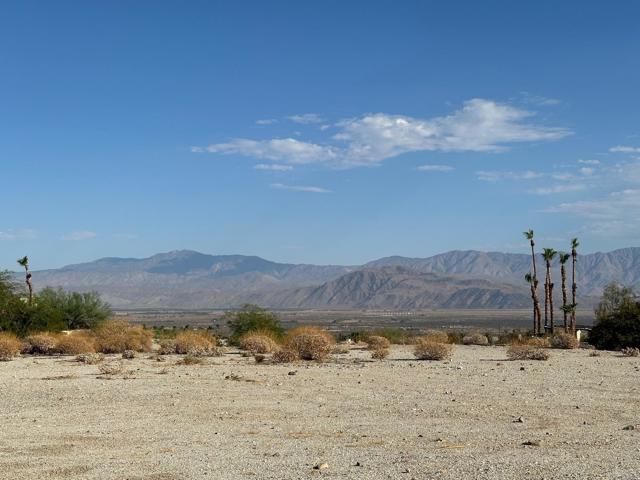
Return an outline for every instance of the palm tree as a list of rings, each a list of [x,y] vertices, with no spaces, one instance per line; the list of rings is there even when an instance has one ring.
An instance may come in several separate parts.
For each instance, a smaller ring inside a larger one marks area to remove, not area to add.
[[[556,254],[558,252],[551,248],[544,248],[542,255],[546,263],[545,295],[545,331],[549,328],[551,334],[554,330],[553,292],[553,285],[551,277],[551,262]]]
[[[535,257],[535,252],[534,231],[530,229],[530,230],[523,232],[526,239],[530,241],[531,250],[532,258],[533,274],[532,279],[532,298],[534,305],[534,334],[539,334],[541,330],[541,314],[540,310],[537,290],[538,288],[537,271]],[[536,316],[537,318],[537,329],[536,326]]]
[[[17,263],[25,269],[25,282],[28,288],[29,296],[28,300],[30,305],[32,304],[33,294],[33,290],[32,283],[31,279],[32,275],[29,270],[29,261],[27,255],[17,260]]]
[[[572,271],[572,304],[575,306],[571,314],[570,327],[571,332],[575,335],[576,329],[576,311],[575,307],[577,306],[576,293],[577,293],[576,272],[577,252],[577,248],[579,245],[578,239],[574,237],[571,241]]]
[[[566,308],[568,304],[567,301],[566,275],[566,270],[565,265],[569,258],[570,258],[570,254],[561,252],[559,254],[559,260],[561,267],[562,291],[562,298],[563,302],[562,306],[564,323],[563,324],[565,332],[569,331],[568,330],[568,325],[567,320],[569,311]]]
[[[525,281],[530,284],[531,294],[532,299],[533,303],[533,331],[534,335],[540,332],[541,328],[540,321],[540,309],[536,289],[538,282],[534,275],[529,272],[525,276]]]

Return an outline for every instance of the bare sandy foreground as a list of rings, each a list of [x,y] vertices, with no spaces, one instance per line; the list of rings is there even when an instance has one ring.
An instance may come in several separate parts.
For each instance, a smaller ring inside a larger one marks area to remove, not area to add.
[[[0,364],[0,479],[143,479],[147,480],[210,479],[296,479],[319,478],[366,479],[617,479],[640,479],[640,360],[605,351],[600,357],[589,357],[589,350],[554,351],[548,362],[507,361],[503,347],[456,346],[451,363],[415,361],[409,347],[393,347],[390,359],[369,362],[369,353],[358,349],[322,364],[265,365],[231,352],[204,365],[175,366],[176,356],[160,362],[145,356],[123,362],[127,372],[110,378],[101,377],[98,366],[79,364],[71,358],[26,357]]]

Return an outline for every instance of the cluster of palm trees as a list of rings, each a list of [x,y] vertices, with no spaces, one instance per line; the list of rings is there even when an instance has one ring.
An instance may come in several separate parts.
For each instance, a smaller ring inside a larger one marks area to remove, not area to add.
[[[534,235],[533,229],[523,232],[526,239],[530,241],[533,271],[525,274],[525,280],[530,284],[531,296],[533,304],[533,333],[539,335],[548,332],[554,334],[555,324],[553,300],[553,294],[554,284],[552,280],[551,269],[553,260],[557,257],[560,264],[562,287],[562,299],[563,323],[564,331],[575,334],[576,328],[576,309],[577,305],[576,298],[577,291],[576,276],[577,250],[579,243],[577,238],[571,239],[571,253],[559,252],[551,248],[544,248],[542,254],[546,269],[544,288],[545,297],[544,306],[544,331],[542,325],[540,304],[538,297],[538,284]],[[567,288],[567,278],[566,263],[572,258],[572,275],[571,302],[569,302]]]

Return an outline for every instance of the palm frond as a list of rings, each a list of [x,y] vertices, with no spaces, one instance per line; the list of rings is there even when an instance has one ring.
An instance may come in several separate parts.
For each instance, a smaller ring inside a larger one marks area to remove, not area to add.
[[[27,267],[29,263],[28,256],[25,256],[17,260],[17,263],[22,266],[25,267]]]

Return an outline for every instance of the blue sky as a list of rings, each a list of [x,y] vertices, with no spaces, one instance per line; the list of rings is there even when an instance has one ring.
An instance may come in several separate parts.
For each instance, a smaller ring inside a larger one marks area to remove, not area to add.
[[[542,246],[566,247],[569,237],[580,236],[584,252],[635,246],[640,232],[640,39],[638,2],[472,2],[337,2],[194,2],[20,2],[2,2],[0,37],[0,268],[14,268],[17,256],[30,255],[33,268],[48,268],[108,256],[145,256],[163,251],[187,248],[215,254],[254,254],[278,261],[353,264],[388,255],[426,256],[452,249],[527,251],[520,232],[533,227]]]

